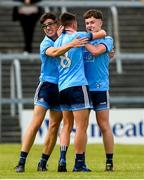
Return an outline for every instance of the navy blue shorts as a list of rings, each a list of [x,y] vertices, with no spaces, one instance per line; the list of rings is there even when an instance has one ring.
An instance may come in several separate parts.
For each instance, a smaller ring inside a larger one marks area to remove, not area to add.
[[[61,91],[60,92],[60,102],[61,108],[64,112],[64,110],[71,111],[86,109],[92,108],[92,105],[90,95],[88,88],[88,86],[73,86],[75,87],[70,87],[65,89]]]
[[[110,107],[109,96],[109,92],[107,91],[90,91],[91,98],[93,107],[93,110],[96,111],[107,109],[111,108]]]
[[[36,105],[43,106],[44,108],[56,111],[61,111],[60,106],[60,99],[59,94],[58,85],[53,83],[47,82],[39,82],[39,83],[36,89],[34,100],[34,104]]]

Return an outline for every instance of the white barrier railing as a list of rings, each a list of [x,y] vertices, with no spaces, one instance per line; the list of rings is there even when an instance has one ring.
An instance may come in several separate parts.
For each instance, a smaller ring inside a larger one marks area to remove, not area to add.
[[[14,61],[12,63],[10,71],[10,94],[11,99],[16,99],[20,100],[23,99],[22,91],[22,87],[21,72],[21,68],[20,63],[18,59],[14,59]],[[21,121],[22,115],[23,105],[22,103],[18,103],[18,109],[19,123],[21,127]],[[11,109],[11,116],[13,116],[13,118],[16,114],[16,104],[12,103],[11,106],[10,111]]]
[[[23,100],[22,89],[21,70],[20,61],[28,59],[31,60],[38,59],[40,58],[38,54],[25,55],[19,54],[0,54],[0,141],[1,143],[2,135],[2,104],[10,104],[11,109],[10,110],[12,116],[15,116],[16,114],[16,105],[18,105],[18,111],[19,123],[21,127],[21,121],[23,108],[23,104],[24,104]],[[11,61],[10,74],[10,97],[12,98],[2,98],[2,61]],[[32,104],[32,99],[28,99],[24,102],[29,103]]]

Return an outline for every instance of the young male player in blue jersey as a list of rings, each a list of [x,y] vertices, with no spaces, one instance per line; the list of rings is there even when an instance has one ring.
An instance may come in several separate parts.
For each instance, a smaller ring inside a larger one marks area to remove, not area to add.
[[[106,166],[105,170],[108,171],[112,171],[113,169],[113,151],[114,143],[113,136],[109,121],[109,107],[110,109],[109,100],[109,64],[110,60],[109,55],[113,48],[113,40],[111,37],[107,36],[105,38],[94,40],[90,42],[91,43],[85,46],[86,48],[84,52],[85,72],[86,77],[88,81],[89,87],[90,92],[93,106],[93,110],[94,110],[96,115],[96,119],[101,131],[103,136],[103,140],[106,156]],[[96,32],[100,31],[103,23],[103,16],[101,11],[93,9],[91,9],[84,13],[85,24],[87,32]]]
[[[58,67],[59,75],[59,82],[58,82],[60,94],[60,98],[61,108],[63,112],[63,121],[67,126],[67,128],[70,127],[74,116],[76,127],[76,132],[74,140],[75,162],[74,169],[73,167],[73,172],[84,171],[82,172],[87,172],[91,171],[86,167],[85,158],[84,151],[85,153],[87,135],[86,133],[88,124],[89,114],[89,109],[91,108],[91,104],[89,92],[88,87],[88,83],[85,76],[84,70],[84,66],[83,53],[82,48],[73,48],[64,54],[66,55],[60,57],[56,62]],[[70,42],[77,37],[86,37],[90,40],[103,37],[106,35],[105,31],[103,30],[93,33],[77,32],[77,23],[75,15],[67,12],[67,13],[62,14],[61,19],[61,23],[64,27],[64,33],[57,39],[55,43],[55,47],[60,47]],[[67,151],[67,147],[61,143],[61,155],[58,168],[58,171],[66,171],[66,163],[64,157],[63,150]]]
[[[34,141],[36,134],[44,119],[46,113],[49,108],[49,115],[50,117],[48,135],[47,133],[45,144],[41,158],[40,162],[38,164],[37,171],[47,171],[46,164],[48,159],[53,149],[56,142],[58,129],[62,118],[62,115],[59,103],[59,97],[58,84],[57,86],[58,80],[58,73],[54,57],[60,55],[64,53],[68,50],[73,47],[79,47],[88,40],[84,39],[75,39],[68,44],[63,46],[59,48],[54,48],[53,46],[55,41],[57,37],[58,23],[55,15],[51,13],[46,13],[41,16],[40,23],[42,24],[42,28],[45,34],[44,38],[40,45],[40,54],[42,63],[41,66],[41,72],[38,85],[36,91],[35,96],[33,116],[32,120],[29,125],[25,133],[21,149],[20,156],[18,164],[16,168],[16,172],[25,172],[25,164],[27,156]]]

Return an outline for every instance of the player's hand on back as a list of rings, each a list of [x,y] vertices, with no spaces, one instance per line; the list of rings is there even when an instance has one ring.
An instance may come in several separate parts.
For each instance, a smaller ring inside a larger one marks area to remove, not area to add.
[[[88,42],[88,38],[82,38],[76,37],[78,38],[73,39],[72,43],[71,41],[73,47],[80,47],[86,45]]]

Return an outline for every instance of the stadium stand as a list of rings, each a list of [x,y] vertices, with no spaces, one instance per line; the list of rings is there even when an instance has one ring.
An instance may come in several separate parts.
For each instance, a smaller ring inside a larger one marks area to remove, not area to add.
[[[117,108],[132,108],[130,107],[138,108],[142,108],[144,104],[144,101],[140,103],[136,101],[128,102],[130,101],[125,101],[129,97],[136,98],[144,96],[144,85],[143,81],[144,73],[144,57],[141,61],[136,58],[134,59],[123,59],[123,74],[118,74],[116,70],[116,62],[112,61],[110,65],[110,82],[111,90],[110,88],[111,97],[124,97],[124,101],[113,101],[112,102],[111,106]],[[144,33],[143,29],[144,23],[143,19],[144,15],[144,8],[126,7],[118,7],[119,23],[120,44],[120,48],[121,52],[128,53],[143,53],[144,45]],[[12,13],[12,7],[0,7],[0,53],[22,53],[23,45],[23,36],[18,22],[13,22],[11,17]],[[26,61],[21,61],[22,87],[23,98],[33,98],[34,93],[39,74],[40,66],[40,61],[27,59]],[[10,104],[9,103],[5,104],[2,104],[2,111],[1,142],[11,142],[13,143],[21,141],[20,136],[20,127],[18,117],[18,111],[15,117],[10,116]],[[2,98],[10,98],[10,71],[11,61],[2,61]],[[82,15],[86,10],[95,7],[90,7],[86,8],[82,7],[70,7],[66,10],[77,14],[79,26],[79,30],[84,30],[84,26],[83,22]],[[33,45],[34,49],[34,53],[39,53],[39,44],[43,36],[38,22],[35,33]],[[107,7],[97,7],[103,11],[105,24],[104,23],[104,28],[110,33],[111,28],[109,22],[110,13]],[[24,108],[31,108],[34,106],[28,103],[24,104]]]

